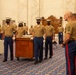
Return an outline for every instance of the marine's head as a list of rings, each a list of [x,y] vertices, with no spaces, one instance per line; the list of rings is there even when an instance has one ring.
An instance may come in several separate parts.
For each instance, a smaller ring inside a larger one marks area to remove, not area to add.
[[[23,23],[19,23],[18,26],[19,27],[23,27]]]
[[[6,23],[9,24],[10,24],[11,20],[11,18],[7,17],[6,19]]]
[[[51,21],[50,19],[47,19],[47,25],[50,25]]]
[[[41,19],[42,18],[38,17],[36,19],[37,24],[39,25],[41,21]]]
[[[71,19],[72,17],[72,12],[69,11],[65,13],[64,16],[64,20],[67,21]]]
[[[24,26],[26,26],[26,23],[24,23]]]

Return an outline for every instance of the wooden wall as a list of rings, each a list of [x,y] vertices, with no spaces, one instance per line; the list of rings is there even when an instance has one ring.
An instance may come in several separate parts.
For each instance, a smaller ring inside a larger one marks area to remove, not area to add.
[[[44,26],[48,25],[47,24],[47,20],[48,18],[51,22],[51,25],[53,25],[55,29],[55,33],[58,33],[57,27],[58,29],[59,24],[62,24],[62,18],[61,16],[58,20],[55,16],[52,15],[50,16],[49,17],[45,19],[46,18],[42,17],[42,21],[41,21]]]

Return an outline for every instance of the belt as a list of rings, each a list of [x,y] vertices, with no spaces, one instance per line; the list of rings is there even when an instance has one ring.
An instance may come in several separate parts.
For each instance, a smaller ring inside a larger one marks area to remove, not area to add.
[[[11,36],[4,36],[7,37],[13,37]]]
[[[48,37],[53,37],[51,36],[45,36]]]
[[[69,40],[68,43],[76,42],[75,41],[75,40]]]

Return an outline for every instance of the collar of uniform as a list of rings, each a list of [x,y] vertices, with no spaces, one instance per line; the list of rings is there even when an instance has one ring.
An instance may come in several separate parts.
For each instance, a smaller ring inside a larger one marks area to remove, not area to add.
[[[40,25],[37,25],[37,27],[40,27]]]
[[[10,25],[7,25],[8,28]]]

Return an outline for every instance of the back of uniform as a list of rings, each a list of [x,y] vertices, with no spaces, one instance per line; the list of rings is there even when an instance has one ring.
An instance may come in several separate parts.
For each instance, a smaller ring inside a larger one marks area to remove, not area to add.
[[[58,32],[59,44],[62,44],[63,40],[63,34],[64,28],[61,26],[58,27]]]
[[[32,35],[33,31],[33,26],[31,26],[31,28],[29,30],[29,34]]]
[[[24,35],[25,31],[23,27],[18,27],[17,31],[15,32],[17,32],[16,37],[16,38],[20,38]]]
[[[21,38],[25,33],[25,29],[23,27],[23,23],[19,23],[16,33],[16,38]]]
[[[63,32],[64,30],[64,28],[62,27],[58,27],[58,32]]]
[[[28,34],[28,26],[24,25],[26,26],[23,26],[24,30],[25,30],[25,34]]]

